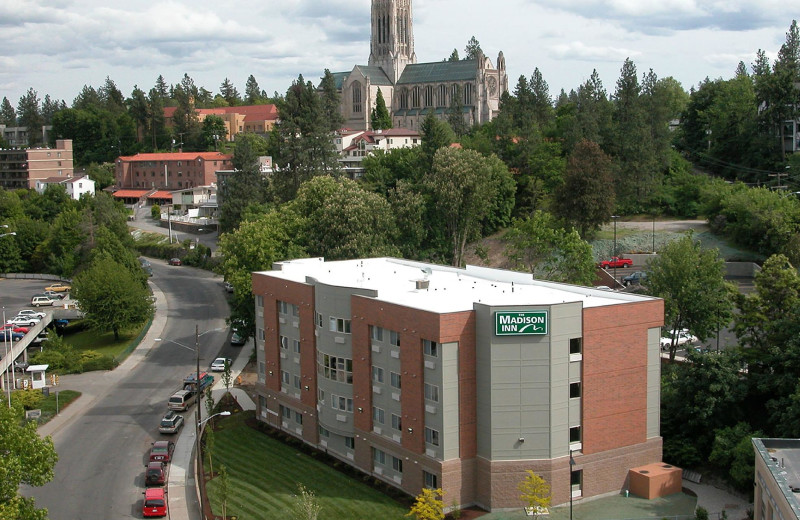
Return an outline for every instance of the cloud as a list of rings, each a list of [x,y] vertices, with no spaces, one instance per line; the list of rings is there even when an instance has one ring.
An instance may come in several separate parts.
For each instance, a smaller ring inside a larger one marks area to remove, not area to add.
[[[549,49],[553,54],[555,58],[562,60],[595,61],[614,62],[619,62],[629,57],[633,58],[641,53],[635,50],[605,46],[604,47],[588,46],[581,42],[577,41],[568,43],[551,45]]]

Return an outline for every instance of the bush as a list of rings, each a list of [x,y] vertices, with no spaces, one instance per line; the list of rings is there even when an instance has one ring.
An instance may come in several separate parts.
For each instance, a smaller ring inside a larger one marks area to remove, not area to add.
[[[84,372],[100,370],[111,370],[115,368],[117,362],[112,358],[91,350],[89,351],[85,351],[80,355],[81,367],[81,371]]]
[[[155,220],[156,219],[160,220],[161,213],[161,209],[159,204],[154,204],[151,208],[151,218]]]
[[[30,387],[26,390],[17,390],[12,393],[12,401],[22,404],[23,408],[26,410],[30,410],[38,408],[44,396],[40,390],[34,390]]]

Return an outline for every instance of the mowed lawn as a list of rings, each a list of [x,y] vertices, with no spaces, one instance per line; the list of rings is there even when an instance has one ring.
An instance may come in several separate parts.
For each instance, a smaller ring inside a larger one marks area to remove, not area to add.
[[[318,520],[401,520],[408,511],[406,506],[356,480],[350,478],[321,462],[247,426],[243,420],[253,414],[238,413],[220,422],[223,428],[214,432],[213,449],[213,469],[216,474],[220,464],[224,464],[229,475],[229,488],[226,515],[246,519],[287,519],[300,483],[315,493],[321,506]],[[208,482],[207,489],[215,515],[222,516],[219,477]]]

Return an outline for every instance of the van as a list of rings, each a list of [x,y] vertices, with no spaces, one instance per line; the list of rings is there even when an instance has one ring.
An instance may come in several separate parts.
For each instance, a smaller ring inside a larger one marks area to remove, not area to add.
[[[187,390],[178,390],[169,398],[168,407],[171,410],[184,411],[195,402],[197,394],[195,392]]]
[[[147,488],[144,494],[145,495],[142,510],[143,517],[163,517],[167,516],[167,509],[165,492],[163,488],[157,487]]]
[[[31,305],[35,307],[42,306],[52,306],[55,301],[48,296],[44,295],[34,295],[31,300]]]

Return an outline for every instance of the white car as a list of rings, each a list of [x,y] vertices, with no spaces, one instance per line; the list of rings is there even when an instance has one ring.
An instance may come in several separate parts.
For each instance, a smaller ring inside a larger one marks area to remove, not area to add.
[[[37,318],[42,319],[46,316],[45,312],[31,310],[29,309],[25,309],[17,312],[17,317],[33,317]]]
[[[678,347],[682,347],[688,344],[692,344],[698,341],[698,338],[690,333],[687,329],[682,329],[679,331],[674,331],[666,337],[660,337],[660,345],[662,350],[668,350],[672,344],[672,338],[675,337],[675,345]]]
[[[37,324],[41,321],[40,318],[32,316],[16,316],[5,323],[20,326],[26,326],[31,327]]]
[[[211,371],[218,372],[222,372],[225,370],[226,362],[229,367],[231,363],[231,358],[218,357],[212,362],[210,367]]]

